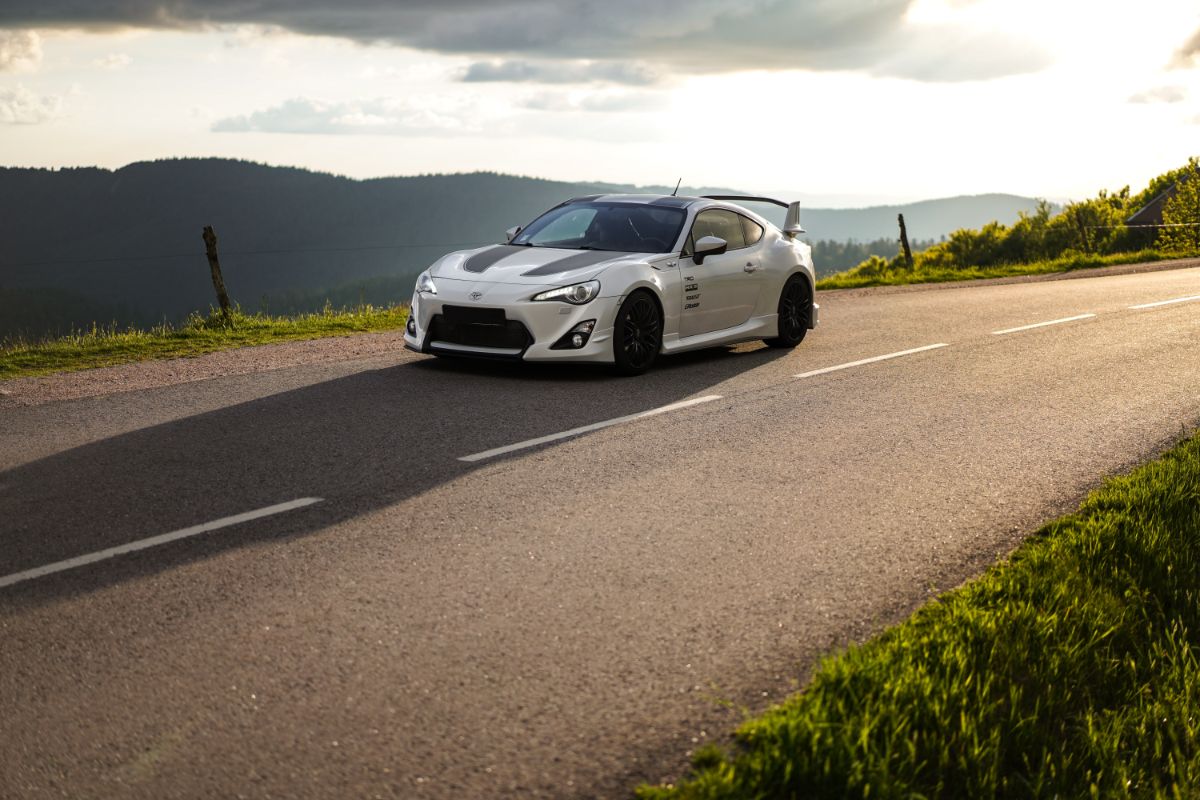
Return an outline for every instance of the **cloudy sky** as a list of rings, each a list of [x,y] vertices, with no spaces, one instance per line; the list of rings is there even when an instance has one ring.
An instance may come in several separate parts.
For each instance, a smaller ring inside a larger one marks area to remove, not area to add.
[[[726,186],[755,191],[794,191],[821,205],[848,205],[998,191],[1065,199],[1144,182],[1200,153],[1200,4],[1176,0],[720,0],[349,0],[339,3],[278,0],[4,0],[0,4],[0,164],[10,166],[119,165],[152,158],[214,155],[311,168],[359,177],[486,170],[573,180]]]

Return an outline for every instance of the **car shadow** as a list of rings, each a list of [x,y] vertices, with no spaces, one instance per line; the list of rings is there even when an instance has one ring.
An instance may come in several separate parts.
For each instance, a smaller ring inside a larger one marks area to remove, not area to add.
[[[0,577],[184,528],[305,497],[323,498],[317,505],[0,589],[3,605],[25,606],[81,594],[256,543],[304,536],[417,495],[525,451],[478,463],[460,462],[462,456],[655,408],[684,399],[785,355],[787,351],[745,346],[665,357],[652,372],[637,378],[619,378],[603,367],[499,363],[425,358],[382,369],[373,369],[89,443],[0,473],[0,521]]]

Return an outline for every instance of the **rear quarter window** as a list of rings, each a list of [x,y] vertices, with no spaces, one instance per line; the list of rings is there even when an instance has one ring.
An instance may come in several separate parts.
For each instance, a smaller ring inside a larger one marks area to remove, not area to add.
[[[753,245],[759,242],[763,235],[764,231],[763,227],[747,217],[741,217],[742,226],[746,245]]]

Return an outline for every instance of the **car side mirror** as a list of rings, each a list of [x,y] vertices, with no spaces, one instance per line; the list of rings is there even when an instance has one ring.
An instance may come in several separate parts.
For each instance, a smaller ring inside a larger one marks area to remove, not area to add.
[[[728,244],[726,240],[713,236],[705,236],[698,240],[695,244],[694,254],[693,259],[696,264],[703,264],[705,257],[724,254],[728,248]]]
[[[523,230],[523,226],[515,226],[510,228],[505,232],[506,238],[506,243],[510,243]]]

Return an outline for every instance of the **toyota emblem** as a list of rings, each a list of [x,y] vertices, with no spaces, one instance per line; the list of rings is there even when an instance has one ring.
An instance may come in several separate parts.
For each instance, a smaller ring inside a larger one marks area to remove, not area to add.
[[[478,301],[483,295],[483,293],[478,291],[474,291],[469,294],[469,298],[473,301]]]

